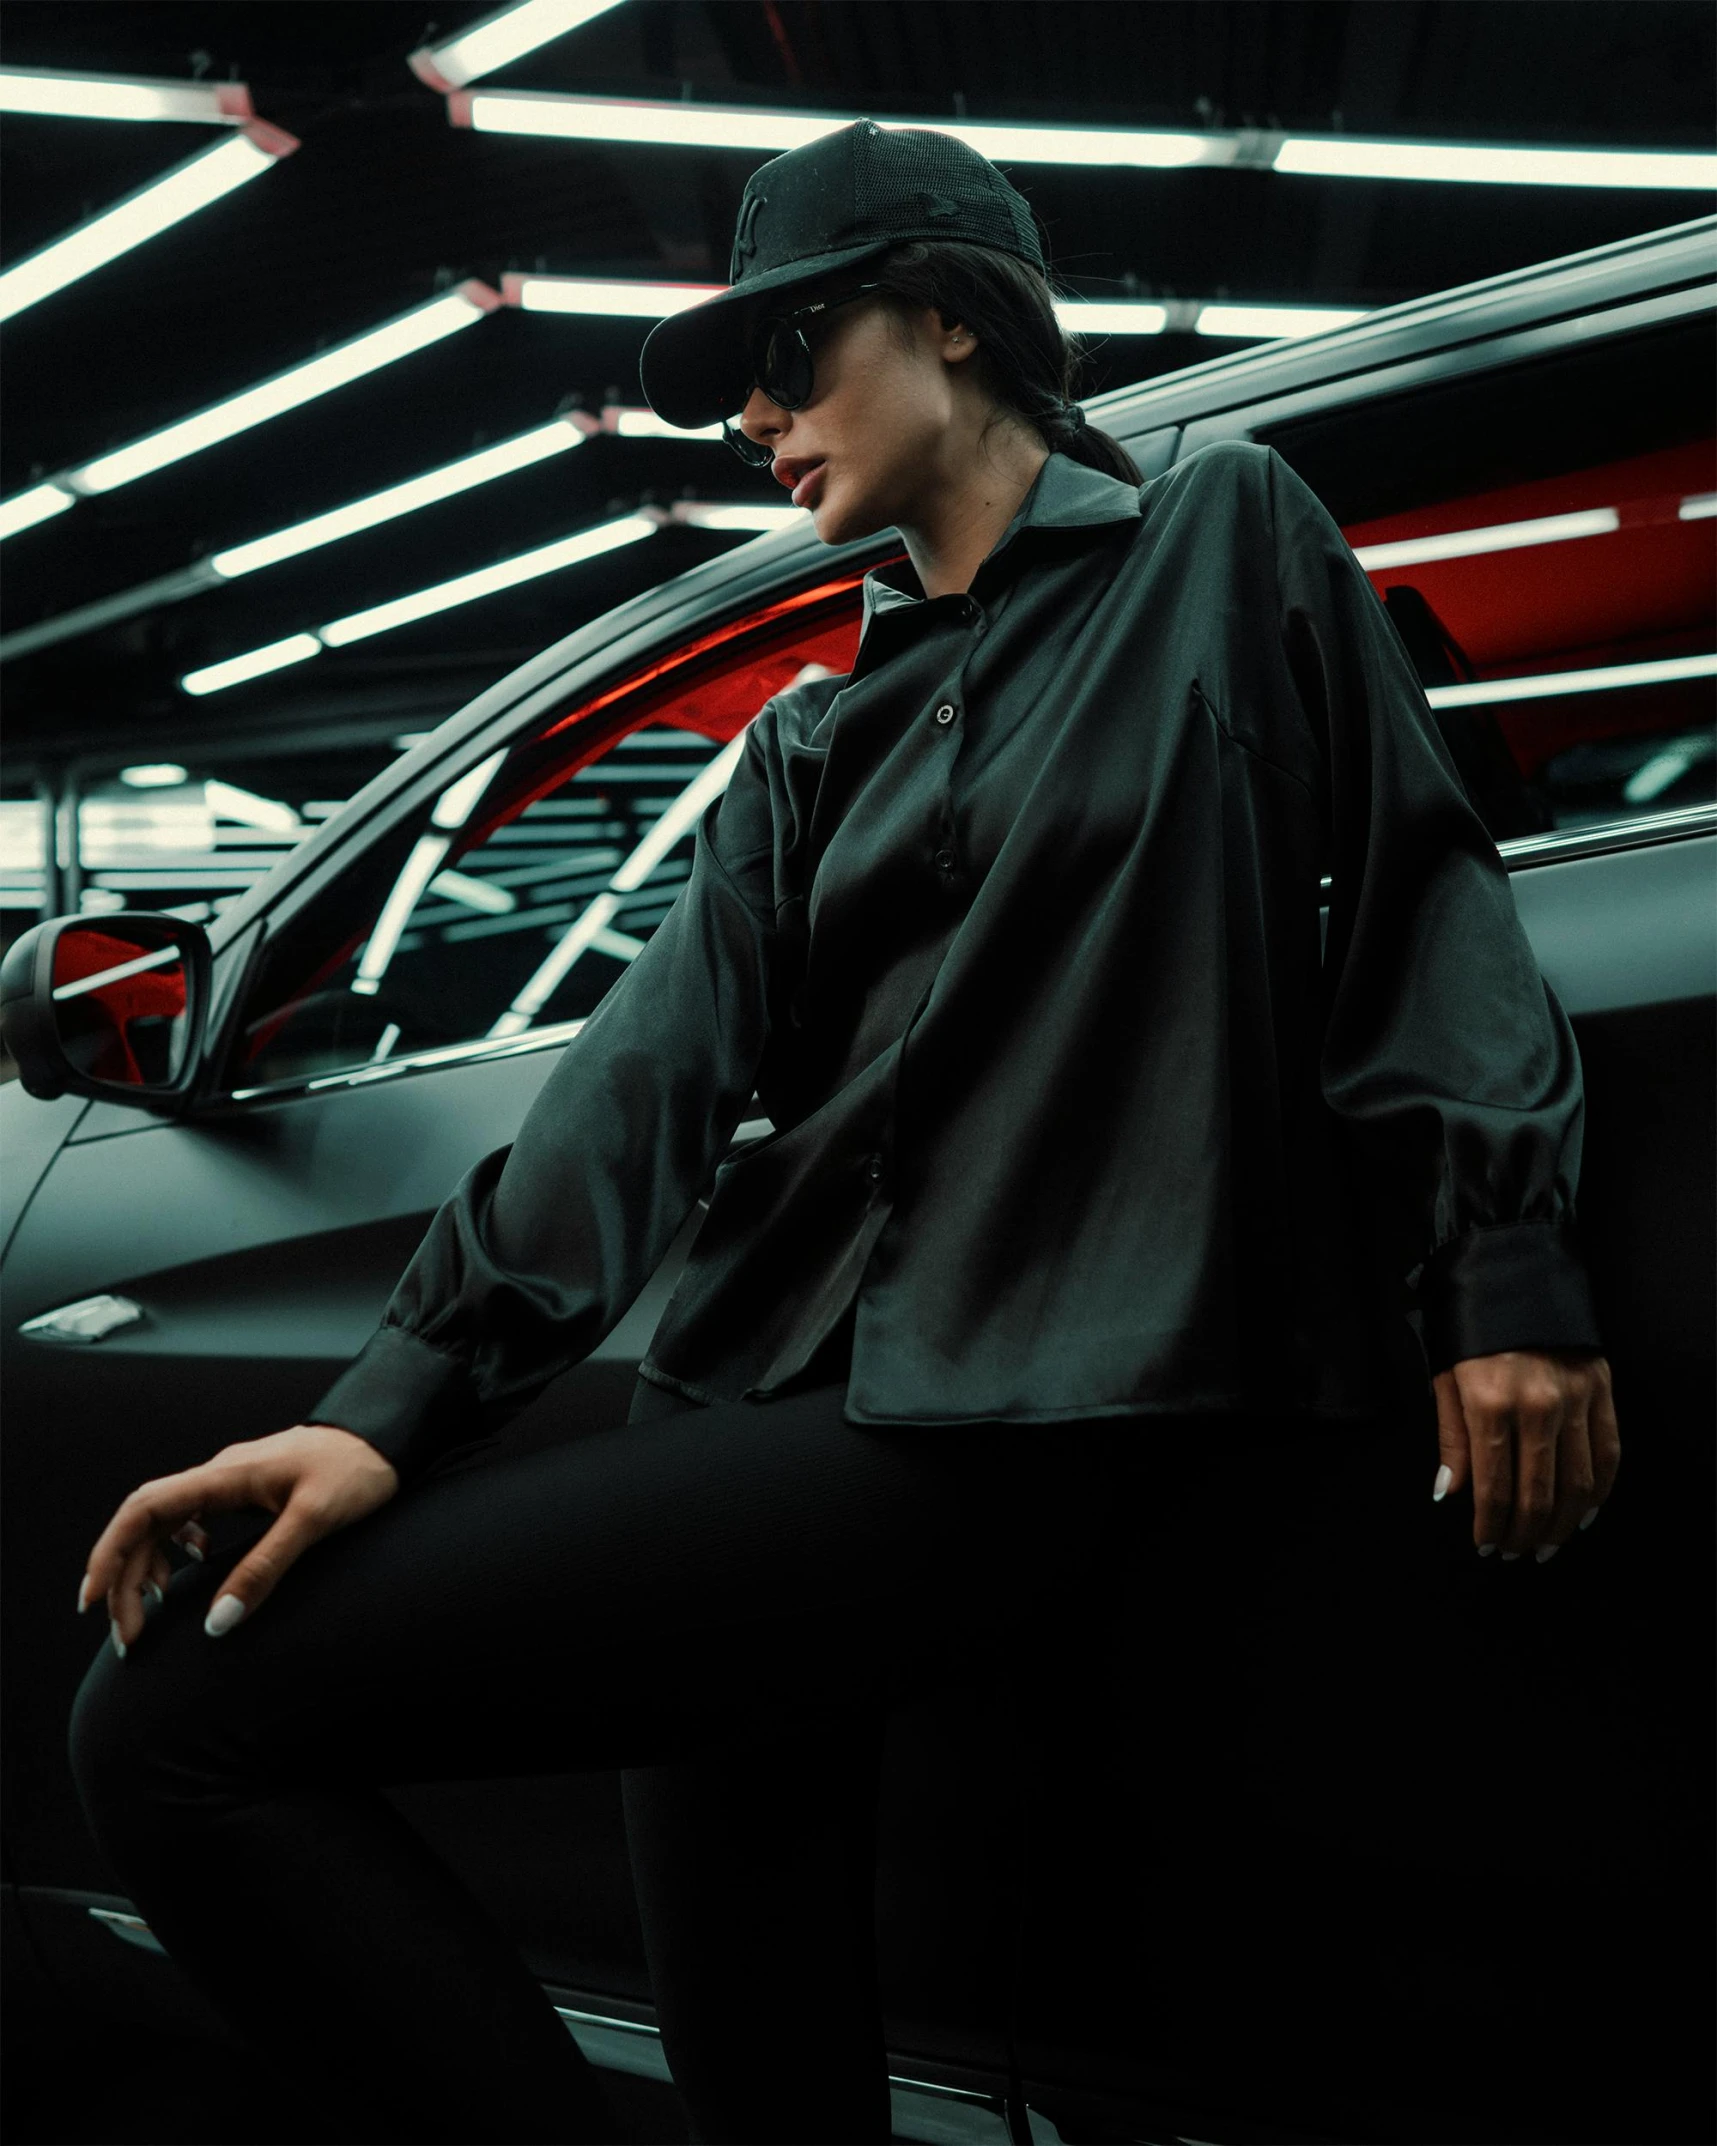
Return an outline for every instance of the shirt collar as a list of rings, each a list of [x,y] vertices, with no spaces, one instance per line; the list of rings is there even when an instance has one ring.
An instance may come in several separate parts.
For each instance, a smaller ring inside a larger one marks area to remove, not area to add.
[[[1047,456],[1017,512],[974,576],[974,584],[992,578],[996,561],[1025,531],[1082,528],[1141,518],[1138,488],[1053,450]],[[862,611],[859,648],[863,655],[874,617],[920,609],[929,601],[909,557],[865,574],[862,586]]]

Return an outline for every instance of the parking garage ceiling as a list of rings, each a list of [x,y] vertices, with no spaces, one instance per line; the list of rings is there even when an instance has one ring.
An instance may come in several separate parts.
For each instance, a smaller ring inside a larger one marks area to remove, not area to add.
[[[533,432],[564,412],[643,407],[636,358],[651,321],[499,305],[427,347],[132,481],[96,491],[3,544],[3,634],[27,645],[2,670],[10,786],[55,754],[181,755],[201,744],[422,730],[529,655],[625,598],[748,539],[744,533],[685,525],[216,693],[187,694],[186,675],[640,510],[686,500],[780,506],[786,495],[715,442],[602,433],[440,502],[231,580],[202,564],[252,540]],[[280,152],[256,181],[16,314],[1,331],[0,500],[77,470],[462,288],[503,294],[509,274],[721,285],[743,185],[769,149],[563,140],[464,127],[409,62],[490,12],[420,0],[265,1],[12,0],[0,9],[0,66],[242,84]],[[1149,0],[627,0],[485,78],[483,87],[882,119],[1327,134],[1482,145],[1709,151],[1717,19],[1704,0],[1354,0],[1354,4]],[[1351,179],[1247,167],[1159,170],[1021,160],[1006,167],[1039,214],[1063,294],[1366,310],[1704,214],[1710,197],[1672,189]],[[212,130],[194,121],[138,124],[11,112],[0,126],[0,247],[8,268],[200,151]],[[1238,345],[1186,331],[1095,336],[1086,394],[1194,364]],[[160,598],[30,649],[35,628],[158,583]]]

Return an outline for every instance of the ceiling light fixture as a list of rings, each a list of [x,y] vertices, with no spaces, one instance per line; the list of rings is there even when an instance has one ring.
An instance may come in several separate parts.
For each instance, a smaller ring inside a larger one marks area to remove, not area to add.
[[[996,162],[1172,169],[1199,167],[1251,169],[1339,178],[1708,191],[1717,183],[1717,157],[1707,153],[1633,149],[1597,150],[1300,135],[1278,129],[1180,130],[979,123],[918,117],[876,120],[884,128],[936,126]],[[789,152],[850,124],[858,116],[528,91],[454,88],[447,97],[450,122],[479,131],[638,144]]]
[[[1209,302],[1196,299],[1176,301],[1059,299],[1054,306],[1062,326],[1079,333],[1154,336],[1172,332],[1201,334],[1244,340],[1265,340],[1324,333],[1364,318],[1369,309],[1265,304],[1251,305]],[[591,316],[616,316],[661,319],[715,297],[731,286],[715,284],[648,283],[508,271],[501,279],[503,301],[524,310]],[[640,417],[617,428],[680,437],[720,436],[720,427],[691,434]]]
[[[268,122],[252,120],[225,141],[196,155],[0,274],[0,320],[8,319],[105,265],[261,175],[300,146],[296,138]]]
[[[211,554],[206,564],[222,579],[232,579],[410,513],[584,444],[586,434],[567,418],[556,418],[547,424],[350,503],[249,542]]]
[[[387,322],[213,406],[70,472],[62,481],[81,493],[103,493],[222,441],[410,355],[474,324],[500,305],[500,296],[475,278]]]
[[[621,517],[412,594],[335,620],[313,632],[302,633],[180,677],[181,690],[201,697],[317,655],[323,647],[339,648],[603,554],[656,533],[659,517],[641,514]]]
[[[5,66],[0,69],[0,112],[125,121],[161,121],[241,125],[255,117],[248,85],[236,82],[214,83]]]
[[[504,304],[499,293],[475,278],[216,404],[77,467],[0,504],[0,539],[63,510],[40,494],[62,493],[74,498],[107,492],[237,435],[411,355],[484,318]]]
[[[520,0],[497,11],[438,46],[422,48],[410,55],[410,66],[419,79],[438,92],[446,93],[496,70],[531,51],[566,34],[618,4],[618,0]]]

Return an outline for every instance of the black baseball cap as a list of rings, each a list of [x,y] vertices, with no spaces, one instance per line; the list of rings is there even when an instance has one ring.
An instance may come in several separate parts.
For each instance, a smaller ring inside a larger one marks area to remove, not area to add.
[[[746,184],[733,243],[728,290],[659,321],[646,338],[639,358],[643,391],[653,411],[675,426],[696,429],[738,414],[752,391],[751,333],[761,315],[785,307],[788,293],[914,239],[959,241],[1005,250],[1047,274],[1032,209],[997,167],[955,135],[923,127],[884,127],[867,117],[763,163]]]

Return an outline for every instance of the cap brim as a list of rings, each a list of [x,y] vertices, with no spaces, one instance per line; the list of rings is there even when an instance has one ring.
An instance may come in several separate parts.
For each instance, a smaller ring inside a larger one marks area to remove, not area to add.
[[[671,425],[693,430],[739,414],[751,393],[750,338],[759,303],[888,251],[900,241],[892,237],[876,243],[807,257],[760,274],[658,322],[645,339],[639,360],[642,389],[651,409]]]

